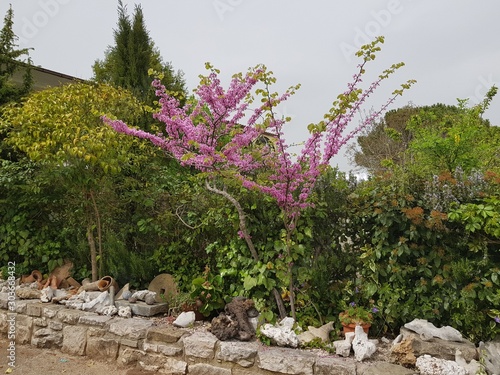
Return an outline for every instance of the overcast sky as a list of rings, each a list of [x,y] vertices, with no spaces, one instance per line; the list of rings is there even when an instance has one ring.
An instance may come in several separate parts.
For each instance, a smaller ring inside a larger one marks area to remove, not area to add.
[[[199,74],[204,73],[204,63],[208,61],[221,70],[224,78],[263,62],[278,78],[276,89],[280,91],[299,82],[302,86],[298,93],[281,108],[282,114],[294,117],[286,133],[289,144],[304,141],[307,136],[307,124],[321,120],[338,94],[344,91],[359,62],[354,56],[354,50],[379,35],[385,36],[386,41],[376,61],[368,67],[368,73],[375,76],[393,63],[403,61],[406,65],[377,91],[364,110],[375,108],[383,102],[393,90],[408,79],[417,79],[417,84],[393,105],[392,109],[411,103],[416,105],[457,104],[456,98],[469,98],[471,104],[478,103],[491,85],[500,83],[500,0],[467,1],[461,0],[364,0],[346,1],[324,0],[164,0],[124,1],[131,16],[135,4],[142,4],[147,27],[164,60],[183,71],[189,90],[196,88]],[[19,37],[19,47],[32,47],[31,57],[37,66],[86,79],[92,77],[92,65],[96,59],[102,59],[106,48],[114,43],[113,33],[117,20],[117,2],[105,0],[0,0],[0,13],[3,18],[11,2],[14,12],[14,31]],[[494,125],[500,125],[500,94],[485,115]],[[346,171],[353,168],[342,153],[333,162]]]

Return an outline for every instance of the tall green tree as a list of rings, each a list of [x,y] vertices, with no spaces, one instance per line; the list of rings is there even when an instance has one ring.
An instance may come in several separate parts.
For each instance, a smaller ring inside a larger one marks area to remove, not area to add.
[[[489,121],[481,117],[498,91],[494,85],[488,92],[482,102],[472,107],[467,107],[467,100],[459,100],[458,106],[455,111],[446,113],[440,118],[435,111],[422,111],[411,119],[406,127],[415,135],[409,146],[409,152],[413,160],[414,171],[417,175],[426,176],[444,172],[453,173],[457,168],[461,168],[465,173],[469,173],[473,170],[494,170],[500,167],[499,159],[500,153],[499,141],[500,137],[500,128],[490,125]]]
[[[497,90],[494,86],[488,93],[483,102],[473,107],[468,107],[466,100],[460,100],[457,106],[438,104],[420,107],[407,106],[387,113],[383,120],[375,123],[364,133],[350,149],[352,160],[373,175],[389,171],[409,171],[423,177],[444,172],[453,172],[458,166],[467,172],[473,169],[494,169],[498,167],[499,151],[498,144],[499,128],[490,125],[489,121],[482,118],[482,114],[487,109]]]
[[[16,43],[18,38],[13,31],[13,18],[14,14],[11,5],[4,18],[4,23],[0,33],[0,106],[10,101],[17,100],[28,92],[32,86],[32,79],[30,67],[31,61],[28,48],[19,49]],[[17,85],[12,82],[13,75],[20,69],[25,69],[21,85]]]
[[[149,74],[152,70],[162,78],[162,82],[170,92],[174,93],[178,98],[182,99],[186,97],[186,89],[182,71],[175,72],[170,63],[165,63],[150,37],[145,24],[143,12],[140,5],[136,5],[134,11],[132,19],[128,16],[126,6],[119,0],[117,27],[114,31],[115,46],[108,46],[103,60],[96,60],[93,66],[94,80],[107,83],[130,90],[137,98],[151,105],[156,97],[151,85],[152,78]]]
[[[57,181],[59,186],[64,186],[66,197],[64,204],[73,209],[64,212],[66,222],[82,227],[83,241],[87,240],[91,255],[92,279],[98,279],[98,260],[103,261],[103,223],[114,210],[112,177],[128,165],[140,163],[133,150],[139,146],[128,138],[119,135],[101,122],[100,116],[109,111],[118,111],[134,122],[140,116],[142,108],[138,101],[127,91],[116,89],[108,85],[83,83],[62,86],[34,93],[29,96],[20,104],[13,103],[6,106],[0,123],[0,132],[5,136],[4,143],[24,154],[28,159],[49,172],[52,184]]]

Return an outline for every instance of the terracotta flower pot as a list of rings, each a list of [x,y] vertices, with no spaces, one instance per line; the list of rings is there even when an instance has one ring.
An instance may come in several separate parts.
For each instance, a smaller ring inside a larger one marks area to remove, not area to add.
[[[359,324],[355,323],[352,323],[347,325],[343,324],[342,323],[343,328],[343,332],[344,334],[350,332],[355,332],[355,327]],[[370,333],[369,332],[369,328],[371,327],[371,324],[369,323],[362,323],[364,324],[360,324],[366,334]]]

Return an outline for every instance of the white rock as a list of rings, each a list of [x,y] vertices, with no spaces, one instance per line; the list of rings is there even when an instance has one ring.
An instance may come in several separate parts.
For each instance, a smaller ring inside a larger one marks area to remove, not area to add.
[[[108,305],[110,306],[106,306],[96,311],[97,313],[109,316],[113,316],[113,315],[117,314],[118,310],[114,305]]]
[[[248,318],[248,321],[253,328],[254,331],[256,331],[258,327],[259,321],[259,316],[255,317]]]
[[[122,306],[118,308],[118,316],[127,318],[131,318],[132,316],[132,311],[130,307],[131,306]]]
[[[191,325],[195,322],[195,313],[192,311],[187,311],[189,312],[184,312],[179,315],[173,323],[173,325],[178,327],[185,328]]]
[[[309,331],[306,331],[301,333],[297,336],[299,341],[300,345],[306,345],[312,341],[317,337]]]
[[[345,340],[337,340],[339,341],[334,341],[334,345],[336,350],[336,355],[338,355],[344,357],[349,357],[351,352],[352,344],[349,342]]]
[[[455,355],[455,361],[457,364],[465,369],[469,375],[474,375],[479,371],[481,366],[479,362],[473,359],[468,364],[464,357],[462,353],[459,349],[457,349]]]
[[[290,330],[292,330],[295,323],[295,321],[294,319],[290,317],[286,317],[279,322],[279,326],[286,328],[287,328]]]
[[[134,298],[138,300],[145,301],[146,297],[151,296],[151,298],[155,298],[156,297],[156,293],[148,290],[141,290],[133,293],[129,298]]]
[[[276,327],[270,324],[266,324],[262,326],[260,332],[265,336],[271,339],[276,345],[281,346],[287,346],[295,348],[299,346],[299,340],[297,335],[292,329],[295,322],[292,318],[284,318]]]
[[[456,363],[456,362],[443,359],[431,357],[430,355],[424,355],[417,358],[416,362],[416,366],[420,372],[421,375],[469,375],[466,369]]]
[[[356,361],[362,361],[365,359],[369,358],[376,352],[377,348],[375,344],[368,339],[368,335],[366,334],[361,326],[357,325],[355,328],[355,336],[352,345],[354,352]]]
[[[427,339],[431,339],[432,337],[436,337],[444,340],[460,342],[464,341],[462,335],[459,331],[454,328],[450,326],[446,326],[438,328],[431,323],[426,320],[422,319],[414,319],[413,321],[404,325],[404,327],[415,332],[419,334],[423,340]]]
[[[334,321],[327,323],[318,328],[311,326],[308,327],[308,330],[316,337],[321,339],[321,341],[325,343],[330,341],[329,333],[333,330],[333,325]]]
[[[54,291],[50,286],[46,286],[48,287],[43,288],[41,292],[40,300],[43,302],[50,302],[52,299],[54,295]]]
[[[102,292],[101,291],[97,298],[95,298],[90,301],[83,303],[82,308],[82,310],[87,311],[89,311],[93,309],[98,309],[107,305],[109,305],[109,293],[106,291]],[[99,304],[101,306],[96,306]]]

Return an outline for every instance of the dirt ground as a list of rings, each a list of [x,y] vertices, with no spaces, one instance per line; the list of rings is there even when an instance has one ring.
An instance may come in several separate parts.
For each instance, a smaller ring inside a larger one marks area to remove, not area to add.
[[[75,374],[82,375],[143,375],[156,374],[152,372],[133,368],[122,368],[117,366],[116,362],[112,362],[108,363],[100,361],[95,361],[86,357],[68,355],[57,350],[51,349],[41,349],[28,345],[16,345],[15,367],[10,371],[8,355],[8,350],[9,344],[6,338],[2,336],[0,339],[0,374],[45,375]]]

